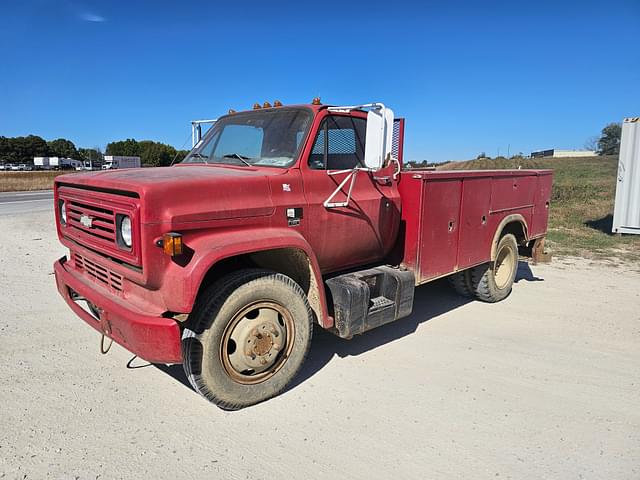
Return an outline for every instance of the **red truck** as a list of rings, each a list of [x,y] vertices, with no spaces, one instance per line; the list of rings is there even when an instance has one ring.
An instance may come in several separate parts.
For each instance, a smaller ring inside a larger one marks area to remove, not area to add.
[[[552,180],[551,170],[438,171],[402,169],[404,123],[382,104],[334,107],[315,101],[308,105],[282,106],[279,102],[221,117],[180,164],[170,167],[97,172],[56,177],[55,185],[56,222],[59,239],[70,251],[54,264],[57,288],[74,312],[103,335],[151,363],[182,364],[193,389],[224,409],[240,409],[281,393],[300,369],[309,350],[314,323],[345,339],[410,315],[416,286],[448,275],[458,293],[492,303],[503,299],[511,292],[520,254],[543,262]]]

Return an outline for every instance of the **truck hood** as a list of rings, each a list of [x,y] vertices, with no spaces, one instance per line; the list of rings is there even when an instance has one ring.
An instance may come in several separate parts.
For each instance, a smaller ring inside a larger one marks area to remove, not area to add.
[[[56,184],[82,187],[116,193],[133,194],[141,199],[140,217],[142,224],[169,223],[176,226],[186,223],[270,215],[274,210],[268,177],[280,175],[287,171],[282,169],[192,164],[166,167],[112,170],[60,176],[56,178]]]

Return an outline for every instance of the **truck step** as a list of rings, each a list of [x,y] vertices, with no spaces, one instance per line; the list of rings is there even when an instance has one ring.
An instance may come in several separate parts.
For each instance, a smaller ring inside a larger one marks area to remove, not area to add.
[[[334,333],[343,338],[350,338],[355,335],[407,316],[411,313],[412,309],[415,284],[414,272],[405,271],[389,266],[382,266],[374,268],[348,273],[331,278],[326,281],[331,295],[335,325]]]
[[[370,313],[375,311],[382,310],[387,307],[394,307],[396,302],[383,296],[378,296],[370,299],[370,303],[369,310]]]

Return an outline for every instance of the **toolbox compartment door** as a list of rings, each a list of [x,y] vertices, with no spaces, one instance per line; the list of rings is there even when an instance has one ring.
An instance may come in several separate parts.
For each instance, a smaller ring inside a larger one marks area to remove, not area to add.
[[[420,268],[420,282],[449,273],[455,270],[457,257],[462,181],[462,179],[447,179],[423,182],[424,193],[423,202],[423,221],[421,226],[419,264]]]

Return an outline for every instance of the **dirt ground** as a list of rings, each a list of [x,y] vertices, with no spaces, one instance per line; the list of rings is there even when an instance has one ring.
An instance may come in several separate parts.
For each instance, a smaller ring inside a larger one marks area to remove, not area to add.
[[[156,367],[137,360],[132,368],[126,368],[131,355],[118,345],[105,357],[99,353],[99,334],[73,315],[56,292],[51,264],[65,252],[56,239],[50,211],[0,215],[0,406],[0,478],[101,478],[348,479],[555,478],[640,479],[640,274],[638,266],[615,267],[572,259],[560,259],[550,266],[521,266],[513,294],[504,302],[493,305],[461,300],[441,281],[417,289],[413,316],[348,341],[317,330],[308,363],[297,383],[282,396],[239,412],[227,413],[207,403],[186,386],[180,367]]]

